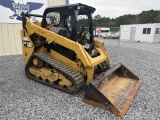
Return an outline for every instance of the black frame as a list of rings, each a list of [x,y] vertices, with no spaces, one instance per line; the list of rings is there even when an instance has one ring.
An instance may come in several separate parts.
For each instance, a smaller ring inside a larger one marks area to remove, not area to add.
[[[71,39],[75,41],[78,41],[77,28],[77,22],[74,21],[77,21],[77,15],[81,15],[84,14],[88,16],[89,29],[90,35],[90,44],[93,44],[93,38],[94,40],[93,33],[93,25],[92,14],[95,10],[95,8],[79,3],[77,4],[71,4],[62,6],[50,7],[45,10],[43,16],[42,23],[42,27],[46,27],[46,15],[50,12],[59,12],[61,17],[60,24],[64,24],[64,18],[68,16],[71,16],[71,20],[72,34]]]

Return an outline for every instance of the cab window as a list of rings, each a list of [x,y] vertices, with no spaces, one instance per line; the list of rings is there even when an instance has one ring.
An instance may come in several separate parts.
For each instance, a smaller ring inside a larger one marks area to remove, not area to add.
[[[56,12],[49,12],[46,16],[47,25],[48,24],[50,24],[59,25],[60,21],[60,13]]]

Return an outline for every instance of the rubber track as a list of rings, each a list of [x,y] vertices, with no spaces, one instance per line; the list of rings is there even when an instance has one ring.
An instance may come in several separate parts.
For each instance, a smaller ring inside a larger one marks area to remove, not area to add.
[[[70,93],[74,93],[80,89],[84,84],[84,80],[83,75],[80,74],[80,73],[65,65],[61,62],[44,53],[34,53],[30,58],[28,63],[27,64],[25,69],[26,71],[26,75],[30,78],[43,84],[48,85],[48,86],[53,87],[64,92]],[[46,63],[51,66],[56,70],[62,74],[62,75],[67,76],[68,79],[72,81],[71,82],[75,87],[73,88],[76,88],[72,91],[66,88],[59,87],[58,85],[52,84],[48,82],[44,82],[43,80],[40,80],[35,77],[32,77],[34,76],[30,74],[29,69],[29,68],[32,64],[32,59],[36,57],[40,59]]]

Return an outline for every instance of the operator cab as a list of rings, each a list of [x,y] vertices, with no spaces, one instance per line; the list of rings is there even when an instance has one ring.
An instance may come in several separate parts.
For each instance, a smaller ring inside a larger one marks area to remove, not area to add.
[[[46,9],[43,15],[42,23],[42,27],[46,28],[61,35],[74,41],[78,42],[84,46],[88,53],[92,53],[91,52],[93,49],[93,39],[94,41],[93,32],[93,25],[92,14],[94,13],[95,9],[95,8],[79,3],[77,4],[73,4],[62,6],[50,7]]]

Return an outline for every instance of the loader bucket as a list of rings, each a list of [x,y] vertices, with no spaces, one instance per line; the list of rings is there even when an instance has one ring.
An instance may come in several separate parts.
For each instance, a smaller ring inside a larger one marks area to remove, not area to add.
[[[112,112],[118,116],[123,117],[128,109],[129,106],[137,91],[140,86],[141,82],[142,81],[128,69],[123,65],[119,63],[105,72],[101,78],[97,78],[92,81],[89,85],[84,96],[83,101],[87,103],[104,109],[108,110]]]

